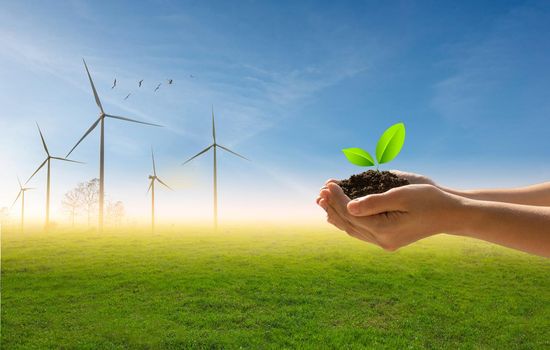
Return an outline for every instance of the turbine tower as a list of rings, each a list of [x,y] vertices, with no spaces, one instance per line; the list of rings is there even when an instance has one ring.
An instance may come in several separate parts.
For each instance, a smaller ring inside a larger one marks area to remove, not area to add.
[[[218,225],[218,205],[217,182],[217,148],[219,148],[230,153],[246,160],[250,160],[245,157],[217,143],[216,139],[215,122],[214,111],[212,105],[212,131],[213,143],[209,146],[184,162],[182,165],[186,164],[195,158],[205,153],[211,149],[213,149],[213,201],[214,223],[214,228],[217,229]]]
[[[105,113],[86,63],[83,58],[83,61],[86,71],[96,103],[99,109],[99,117],[89,128],[75,145],[69,152],[66,157],[68,157],[79,144],[96,128],[99,123],[100,127],[100,148],[99,161],[100,165],[99,174],[99,205],[98,226],[99,232],[102,232],[104,219],[103,217],[104,209],[104,130],[105,118],[109,118],[122,120],[137,123],[161,127],[161,125],[150,123],[140,121],[120,116],[117,116]]]
[[[50,183],[51,175],[50,177],[51,165],[51,159],[82,164],[82,162],[71,160],[66,158],[51,156],[40,128],[37,122],[37,126],[44,149],[46,153],[46,158],[29,178],[25,184],[27,184],[47,163],[47,174],[46,197],[46,207],[45,228],[47,229],[49,228],[50,208]]]
[[[152,231],[154,234],[155,230],[155,181],[157,181],[169,189],[171,190],[173,189],[164,182],[157,176],[154,156],[153,149],[151,149],[152,162],[153,170],[153,175],[149,175],[148,177],[150,180],[150,184],[147,192],[151,191],[152,196],[151,197],[152,205],[151,209],[152,221]]]
[[[19,184],[20,190],[17,196],[12,205],[12,209],[20,196],[21,198],[21,222],[20,226],[22,234],[24,231],[24,219],[25,199],[25,193],[26,191],[34,189],[35,188],[31,188],[23,187],[18,177],[17,179]]]

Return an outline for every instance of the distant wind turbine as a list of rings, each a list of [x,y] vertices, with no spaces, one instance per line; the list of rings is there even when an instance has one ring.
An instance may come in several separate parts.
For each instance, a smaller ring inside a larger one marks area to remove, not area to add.
[[[100,124],[100,163],[99,186],[99,205],[98,226],[100,233],[103,229],[104,197],[104,123],[106,117],[116,119],[137,123],[161,127],[161,125],[139,121],[124,117],[107,114],[105,113],[100,100],[85,60],[83,58],[83,61],[96,103],[100,112],[98,118],[85,133],[69,152],[66,157],[68,157],[73,151],[84,139],[89,134]]]
[[[26,185],[47,163],[47,174],[46,197],[46,207],[45,228],[47,229],[49,228],[50,208],[50,183],[51,161],[52,159],[57,160],[82,164],[82,162],[71,160],[66,158],[51,156],[40,128],[37,122],[37,126],[44,149],[46,153],[46,158],[39,166],[35,171],[28,179],[25,183]]]
[[[152,197],[151,195],[152,205],[151,209],[152,219],[152,231],[154,234],[155,230],[155,181],[157,181],[169,189],[171,190],[173,189],[164,182],[157,176],[154,156],[153,149],[151,149],[151,153],[153,170],[153,175],[149,175],[148,177],[150,180],[150,184],[147,192],[151,191]]]
[[[20,181],[19,177],[17,178],[20,189],[20,190],[17,196],[12,205],[12,209],[20,196],[21,198],[21,225],[20,223],[21,232],[24,232],[24,228],[25,200],[25,193],[26,191],[34,189],[35,188],[31,188],[23,187],[23,186]]]
[[[182,165],[186,164],[195,158],[205,153],[211,149],[213,149],[213,199],[214,221],[214,226],[216,230],[218,226],[218,205],[217,182],[217,149],[218,147],[225,151],[226,151],[246,160],[250,160],[245,157],[217,143],[216,139],[215,122],[214,111],[212,105],[212,131],[213,143],[209,146],[192,157],[185,161]]]

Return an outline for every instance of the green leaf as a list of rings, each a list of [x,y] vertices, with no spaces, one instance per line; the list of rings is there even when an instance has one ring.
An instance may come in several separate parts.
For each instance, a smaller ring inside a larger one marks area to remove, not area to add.
[[[373,158],[369,153],[364,150],[360,148],[348,148],[342,150],[349,162],[356,165],[361,166],[373,166],[374,162]]]
[[[386,130],[380,138],[377,145],[376,150],[376,156],[379,164],[387,163],[395,158],[400,152],[403,146],[405,138],[405,127],[403,123],[397,123]]]

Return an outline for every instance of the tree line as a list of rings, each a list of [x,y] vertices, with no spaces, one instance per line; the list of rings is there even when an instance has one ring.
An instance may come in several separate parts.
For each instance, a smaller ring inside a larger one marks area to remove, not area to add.
[[[78,183],[76,187],[70,190],[64,194],[61,204],[68,217],[70,223],[73,227],[77,222],[78,218],[82,216],[86,218],[87,224],[90,228],[92,221],[96,219],[99,196],[99,179],[95,178],[88,181]],[[107,223],[113,226],[120,226],[125,216],[125,209],[122,201],[112,201],[108,200],[106,204],[106,215]],[[4,207],[0,209],[0,224],[6,225],[10,222],[9,211],[9,207]]]

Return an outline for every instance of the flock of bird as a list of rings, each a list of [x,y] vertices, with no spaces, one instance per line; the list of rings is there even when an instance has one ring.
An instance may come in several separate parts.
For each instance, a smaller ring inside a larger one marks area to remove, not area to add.
[[[162,82],[157,84],[155,88],[154,87],[153,92],[157,92],[160,88],[162,86]],[[113,83],[111,87],[111,89],[115,89],[117,86],[117,80],[118,79],[114,78]],[[143,84],[144,80],[145,79],[142,79],[138,81],[138,88],[141,88]],[[174,81],[173,79],[167,79],[166,83],[168,84],[166,85],[171,85],[175,82]],[[123,99],[123,100],[127,100],[132,94],[132,92],[129,92]],[[195,77],[192,73],[188,76],[192,79],[196,78]]]
[[[24,228],[25,206],[25,192],[34,188],[24,187],[44,166],[47,166],[46,197],[45,224],[46,230],[50,225],[50,199],[51,161],[56,160],[75,163],[83,163],[68,158],[81,142],[99,125],[100,127],[99,177],[98,206],[99,211],[98,216],[98,229],[101,233],[103,229],[104,195],[104,160],[105,158],[104,125],[107,118],[159,127],[160,125],[132,119],[126,117],[109,114],[105,112],[85,60],[83,59],[84,66],[89,80],[96,104],[99,109],[99,116],[67,154],[65,157],[52,156],[50,153],[40,127],[37,122],[37,126],[43,147],[46,154],[46,158],[24,184],[18,179],[20,190],[12,206],[12,208],[20,197],[21,199],[21,232]],[[207,147],[195,155],[184,162],[183,165],[212,149],[213,151],[213,195],[214,227],[217,228],[218,222],[218,218],[217,171],[217,148],[247,160],[247,158],[217,143],[216,136],[214,110],[212,105],[212,136],[213,142]],[[152,230],[154,233],[155,227],[155,181],[170,189],[172,189],[157,176],[154,154],[151,147],[152,168],[154,174],[147,176],[150,180],[148,192],[151,191],[151,220]],[[115,89],[117,82],[115,77],[111,89]],[[168,79],[166,84],[173,85],[173,79]],[[154,91],[158,90],[163,83],[159,83],[156,87]],[[143,79],[138,82],[138,87],[142,87]],[[191,74],[190,78],[195,78]],[[124,98],[127,99],[130,94]]]

